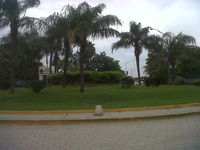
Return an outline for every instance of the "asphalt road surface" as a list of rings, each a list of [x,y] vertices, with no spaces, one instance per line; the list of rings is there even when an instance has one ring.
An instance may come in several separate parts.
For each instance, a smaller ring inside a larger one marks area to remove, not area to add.
[[[76,124],[56,125],[0,125],[0,150],[200,150],[200,115],[196,115],[198,116],[193,116],[169,119],[142,121],[123,122],[101,123]]]

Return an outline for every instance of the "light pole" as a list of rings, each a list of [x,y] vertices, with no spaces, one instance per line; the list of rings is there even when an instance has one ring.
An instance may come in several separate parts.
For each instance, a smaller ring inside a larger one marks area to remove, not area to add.
[[[127,65],[132,62],[134,62],[134,60],[131,60],[125,63],[126,69],[126,74],[128,75]]]
[[[154,30],[158,32],[163,35],[164,33],[157,29],[150,27],[149,28],[150,30]]]

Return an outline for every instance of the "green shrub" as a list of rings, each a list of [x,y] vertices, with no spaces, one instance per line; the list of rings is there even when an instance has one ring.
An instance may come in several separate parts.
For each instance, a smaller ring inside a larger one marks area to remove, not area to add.
[[[167,80],[158,76],[159,77],[155,76],[157,77],[148,77],[144,78],[144,84],[147,86],[158,86],[162,84],[167,84]]]
[[[10,89],[10,86],[11,84],[9,80],[1,80],[0,83],[0,89],[6,90]]]
[[[48,76],[48,81],[51,83],[56,85],[61,84],[61,82],[63,79],[63,73],[60,73],[56,74],[52,74]]]
[[[46,87],[46,82],[44,81],[36,80],[32,80],[30,83],[30,88],[33,92],[38,93],[43,89]]]
[[[122,72],[116,71],[106,71],[102,72],[92,71],[85,71],[84,74],[85,83],[88,84],[115,84],[120,82],[120,79],[123,74]],[[67,74],[67,84],[76,84],[80,83],[80,73],[78,72],[70,72],[68,73]],[[48,76],[48,78],[49,82],[55,85],[57,84],[61,84],[63,79],[63,73],[58,73],[60,74],[52,74]]]
[[[123,88],[128,88],[132,87],[133,83],[134,85],[134,81],[133,77],[124,75],[125,76],[122,76],[120,80],[121,86]]]
[[[148,78],[144,78],[144,84],[147,86],[159,86],[159,84],[158,80],[154,79],[156,78],[150,77],[146,77]]]
[[[193,81],[192,84],[198,86],[200,86],[200,79]]]
[[[176,78],[173,83],[177,85],[182,85],[186,83],[185,79],[181,77],[176,77]]]

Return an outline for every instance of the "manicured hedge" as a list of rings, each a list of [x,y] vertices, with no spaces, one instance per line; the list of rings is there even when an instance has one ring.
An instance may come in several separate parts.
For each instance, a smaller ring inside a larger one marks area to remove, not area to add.
[[[192,84],[198,86],[200,86],[200,79],[193,81]]]
[[[7,90],[10,88],[10,84],[11,85],[9,80],[0,80],[0,89]]]
[[[92,71],[85,71],[84,73],[85,83],[92,84],[112,84],[119,83],[120,81],[120,79],[123,74],[122,72],[116,71],[106,71],[102,72]],[[80,81],[80,73],[78,72],[69,72],[67,75],[67,83],[70,84],[78,84]],[[56,74],[52,74],[48,76],[49,83],[51,83],[55,85],[60,84],[62,83],[63,77],[63,73],[60,73]]]

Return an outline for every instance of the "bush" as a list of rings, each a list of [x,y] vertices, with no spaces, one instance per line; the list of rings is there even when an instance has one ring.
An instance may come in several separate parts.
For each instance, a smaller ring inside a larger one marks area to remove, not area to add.
[[[122,76],[120,80],[121,82],[121,87],[124,88],[128,88],[132,87],[133,83],[134,85],[134,81],[133,77],[124,75],[125,76]]]
[[[6,90],[10,89],[11,86],[9,85],[11,84],[9,80],[1,80],[0,83],[0,89]]]
[[[198,80],[196,80],[192,82],[193,85],[200,86],[200,79]]]
[[[160,81],[152,77],[148,77],[144,79],[144,84],[147,86],[159,86],[160,85]]]
[[[85,83],[88,84],[115,84],[120,82],[120,79],[123,74],[122,72],[116,71],[106,71],[102,72],[92,71],[85,71],[84,74]],[[70,72],[68,73],[67,74],[67,84],[76,84],[80,83],[80,73],[78,72]],[[48,76],[48,81],[53,84],[55,85],[60,84],[62,84],[63,78],[63,73],[58,73],[60,74],[52,74]]]
[[[149,77],[145,77],[144,80],[144,84],[147,86],[158,86],[162,84],[167,84],[168,82],[168,80],[162,76],[156,75],[158,76]]]
[[[182,85],[186,83],[186,80],[184,78],[180,77],[176,77],[176,78],[173,83],[177,85]]]
[[[46,83],[47,82],[38,80],[34,80],[30,82],[30,88],[33,92],[38,93],[43,89],[46,87]]]

